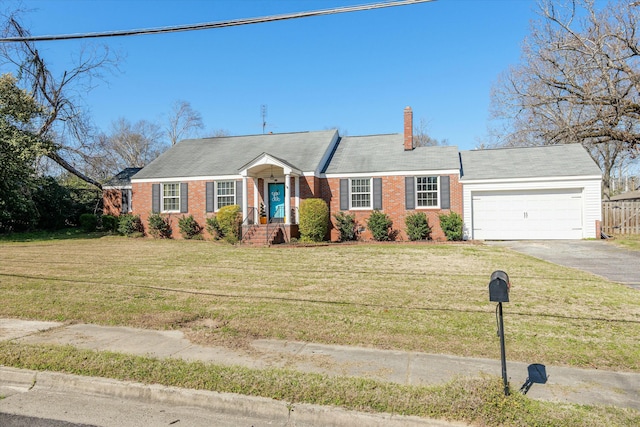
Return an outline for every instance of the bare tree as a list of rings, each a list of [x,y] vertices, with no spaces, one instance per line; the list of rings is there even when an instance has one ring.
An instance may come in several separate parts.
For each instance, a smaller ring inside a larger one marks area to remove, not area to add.
[[[428,122],[423,118],[421,118],[418,125],[414,126],[413,133],[413,139],[414,147],[437,146],[445,146],[449,145],[449,141],[446,139],[438,140],[430,136],[428,132]]]
[[[541,20],[533,24],[530,36],[524,42],[521,63],[504,74],[495,86],[492,96],[493,115],[509,126],[501,135],[501,143],[508,145],[524,145],[582,143],[603,169],[604,198],[609,196],[609,178],[615,165],[627,156],[637,154],[640,147],[640,45],[638,37],[639,11],[627,2],[611,2],[601,10],[596,9],[593,0],[574,0],[569,2],[569,7],[559,7],[551,0],[542,0],[540,4]]]
[[[107,179],[127,167],[143,167],[153,160],[168,148],[163,132],[160,126],[154,123],[144,120],[139,121],[133,124],[123,117],[111,123],[110,134],[99,134],[94,143],[96,151],[91,162],[93,172],[102,179]]]
[[[89,144],[90,125],[86,116],[81,108],[81,95],[91,89],[96,79],[102,78],[102,71],[116,67],[117,59],[106,47],[92,50],[85,49],[78,53],[75,66],[58,76],[54,75],[37,49],[34,43],[26,41],[0,44],[0,65],[9,65],[14,66],[21,85],[30,91],[35,100],[44,107],[45,113],[40,121],[36,122],[37,129],[35,133],[41,139],[50,142],[50,149],[43,153],[60,166],[83,180],[100,188],[101,184],[81,171],[79,165],[89,156],[92,148]],[[4,18],[3,37],[24,37],[30,34],[18,21],[18,12],[14,12]]]
[[[167,133],[172,146],[181,140],[189,137],[193,135],[194,131],[205,128],[204,127],[200,113],[193,109],[188,101],[180,100],[174,102],[169,119],[169,124],[167,128]]]

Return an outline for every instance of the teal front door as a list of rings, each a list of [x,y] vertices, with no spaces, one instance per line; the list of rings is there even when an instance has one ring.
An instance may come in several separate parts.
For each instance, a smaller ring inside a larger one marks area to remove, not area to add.
[[[268,183],[269,201],[269,219],[273,219],[273,222],[284,222],[285,212],[284,206],[285,194],[284,183]]]

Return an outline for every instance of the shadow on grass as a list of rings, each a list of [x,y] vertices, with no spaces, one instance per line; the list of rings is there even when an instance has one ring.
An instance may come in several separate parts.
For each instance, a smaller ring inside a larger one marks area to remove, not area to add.
[[[61,230],[49,231],[39,231],[27,232],[4,234],[0,234],[0,242],[31,242],[46,241],[69,240],[74,240],[95,239],[110,235],[114,235],[114,233],[98,231],[94,232],[87,232],[79,228],[66,228]]]

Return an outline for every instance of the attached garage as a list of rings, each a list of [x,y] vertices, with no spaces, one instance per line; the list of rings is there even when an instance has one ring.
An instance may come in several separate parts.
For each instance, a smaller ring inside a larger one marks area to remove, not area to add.
[[[465,235],[468,239],[483,240],[568,239],[596,238],[596,223],[601,218],[601,171],[581,145],[569,145],[470,151],[461,153],[463,174],[461,180],[463,186]]]

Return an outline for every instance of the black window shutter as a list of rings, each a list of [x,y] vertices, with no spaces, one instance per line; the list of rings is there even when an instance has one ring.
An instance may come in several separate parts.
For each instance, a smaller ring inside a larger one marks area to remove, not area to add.
[[[405,209],[415,209],[415,179],[412,175],[411,177],[405,177]]]
[[[181,183],[180,186],[180,212],[183,213],[187,213],[188,211],[188,183]]]
[[[441,205],[441,209],[450,209],[450,176],[440,176],[440,189]]]
[[[212,212],[214,211],[213,204],[213,182],[207,182],[205,185],[205,208],[207,212]]]
[[[241,181],[236,181],[236,189],[235,200],[237,205],[242,209],[243,207],[243,182]]]
[[[125,190],[121,190],[121,207],[120,212],[123,213],[123,214],[128,212],[128,208],[127,210],[128,204],[128,196],[126,188]]]
[[[152,213],[159,213],[160,211],[160,184],[152,184]]]
[[[383,208],[382,203],[382,178],[374,178],[373,181],[373,209],[376,210],[380,210]]]
[[[349,180],[347,179],[340,179],[340,210],[344,211],[349,210]]]

